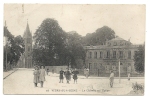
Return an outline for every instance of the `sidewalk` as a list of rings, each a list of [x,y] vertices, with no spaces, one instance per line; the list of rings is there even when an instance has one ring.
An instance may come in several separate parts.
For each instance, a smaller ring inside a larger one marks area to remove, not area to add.
[[[15,68],[13,68],[12,70],[5,72],[3,72],[3,79],[7,78],[7,77],[19,69]]]

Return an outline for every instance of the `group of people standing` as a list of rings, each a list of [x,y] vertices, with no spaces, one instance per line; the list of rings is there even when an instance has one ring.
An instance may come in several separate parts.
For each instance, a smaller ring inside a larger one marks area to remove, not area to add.
[[[64,77],[65,75],[66,81],[66,82],[68,85],[70,80],[71,82],[71,74],[73,77],[72,78],[74,79],[74,83],[78,84],[77,83],[78,76],[77,76],[79,73],[76,68],[73,70],[70,69],[72,68],[67,68],[66,71],[63,71],[62,67],[59,73],[59,79],[60,79],[59,83],[63,83]],[[45,67],[44,66],[40,66],[39,68],[39,66],[35,66],[35,69],[33,73],[34,77],[34,80],[33,81],[36,88],[39,82],[41,84],[41,88],[42,88],[45,80],[45,74],[46,76],[45,71]],[[110,81],[110,87],[113,87],[114,79],[114,73],[115,72],[111,71],[109,79]],[[85,67],[84,72],[85,77],[88,78],[89,76],[89,69]],[[130,80],[130,72],[128,75],[128,80]],[[48,76],[48,73],[47,74]]]
[[[65,77],[67,82],[66,82],[68,85],[70,80],[71,82],[71,75],[73,75],[74,83],[78,84],[77,83],[77,78],[78,80],[77,74],[79,74],[79,73],[76,68],[72,71],[71,69],[67,68],[67,70],[65,71],[63,71],[62,67],[60,72],[59,79],[60,79],[59,83],[63,83],[64,75]]]
[[[40,66],[39,68],[39,66],[35,66],[35,69],[33,73],[34,77],[34,80],[33,81],[36,88],[39,82],[41,84],[41,88],[42,88],[45,80],[45,70],[44,66]]]

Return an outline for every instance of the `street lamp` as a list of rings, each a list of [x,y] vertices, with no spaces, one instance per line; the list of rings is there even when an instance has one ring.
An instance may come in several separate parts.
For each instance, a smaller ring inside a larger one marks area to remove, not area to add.
[[[119,84],[121,80],[120,77],[120,58],[119,60]]]

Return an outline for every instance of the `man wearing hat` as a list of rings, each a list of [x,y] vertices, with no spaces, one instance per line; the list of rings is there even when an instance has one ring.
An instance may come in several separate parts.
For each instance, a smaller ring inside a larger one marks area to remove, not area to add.
[[[112,69],[110,76],[109,80],[110,78],[110,87],[113,87],[114,78],[114,74]]]

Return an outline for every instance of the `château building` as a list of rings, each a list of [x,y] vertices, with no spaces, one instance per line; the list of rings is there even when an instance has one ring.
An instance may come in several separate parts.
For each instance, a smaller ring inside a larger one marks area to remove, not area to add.
[[[119,62],[120,64],[120,73],[127,75],[125,74],[130,73],[135,73],[134,62],[134,55],[135,53],[138,49],[138,45],[134,45],[129,41],[127,41],[119,37],[117,37],[111,40],[107,41],[106,41],[104,45],[92,46],[86,46],[84,47],[86,51],[86,58],[85,62],[86,66],[87,67],[91,70],[95,69],[97,70],[101,70],[101,72],[106,73],[110,73],[110,72],[112,69],[115,73],[119,71]]]

